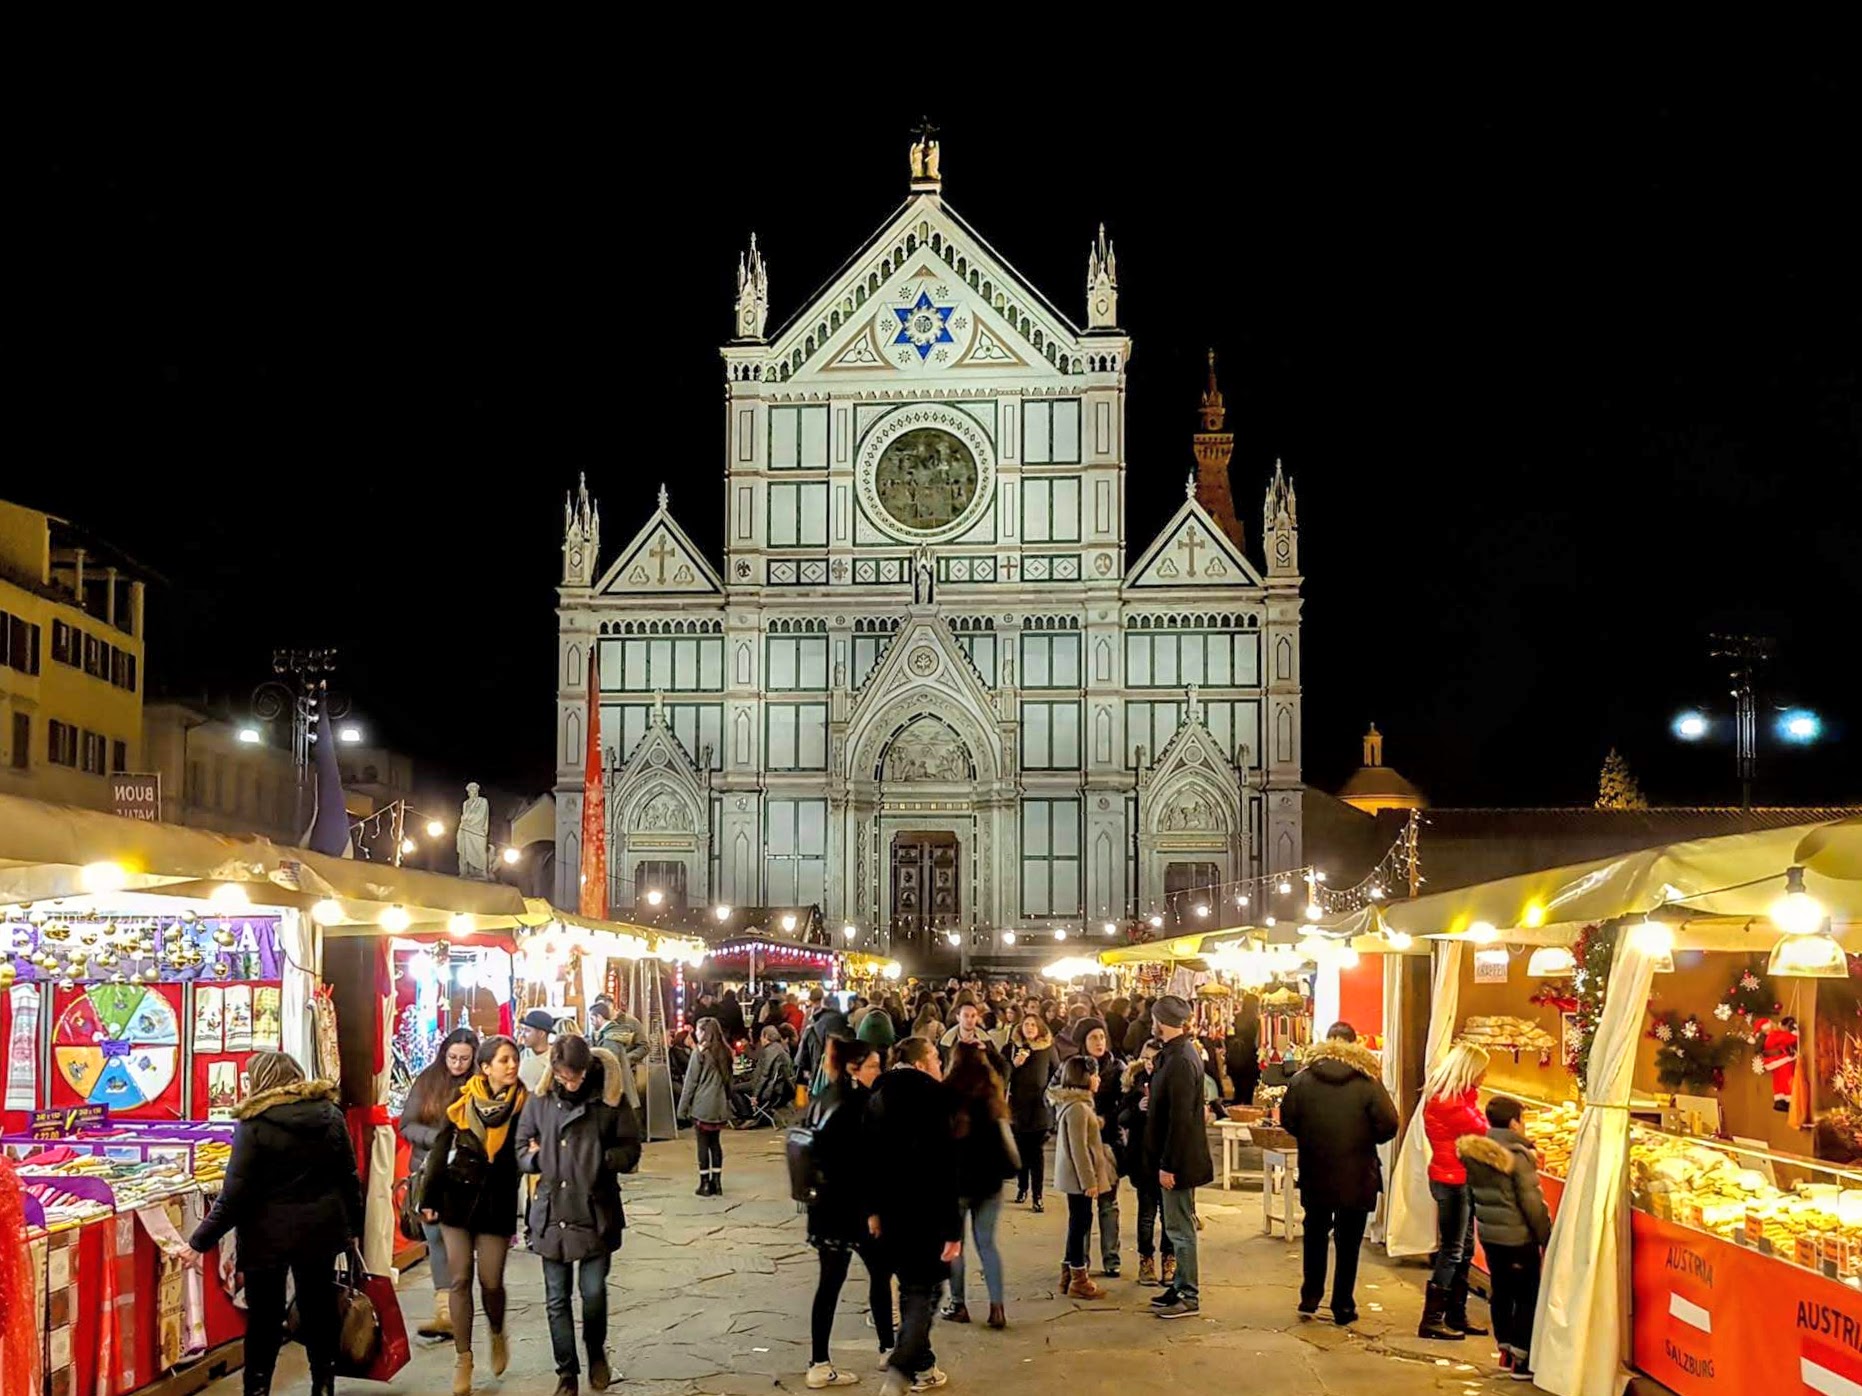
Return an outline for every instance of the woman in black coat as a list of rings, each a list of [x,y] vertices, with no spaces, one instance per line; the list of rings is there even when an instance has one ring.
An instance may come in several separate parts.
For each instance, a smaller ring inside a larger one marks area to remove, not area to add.
[[[334,1392],[337,1328],[334,1298],[334,1259],[362,1234],[363,1208],[353,1147],[339,1108],[335,1082],[306,1080],[296,1061],[281,1052],[256,1052],[249,1061],[249,1095],[236,1109],[237,1127],[221,1193],[189,1243],[196,1256],[205,1256],[231,1230],[237,1241],[236,1269],[244,1273],[248,1308],[244,1386],[247,1396],[268,1394],[286,1316],[286,1273],[290,1272],[298,1297],[299,1335],[307,1350],[313,1396],[330,1396]]]
[[[1231,1098],[1236,1105],[1251,1106],[1260,1077],[1259,1054],[1260,1015],[1258,999],[1250,993],[1244,996],[1226,1041],[1227,1069],[1233,1091]]]
[[[399,1131],[410,1147],[408,1175],[411,1187],[417,1187],[428,1155],[445,1119],[445,1114],[475,1070],[478,1034],[470,1028],[459,1028],[448,1034],[442,1041],[433,1061],[416,1077],[410,1089],[399,1123]],[[451,1278],[446,1261],[444,1242],[437,1222],[423,1222],[429,1268],[435,1294],[436,1313],[431,1323],[417,1328],[422,1336],[451,1337],[453,1332],[449,1312]]]
[[[1020,1158],[1015,1202],[1027,1201],[1032,1188],[1032,1210],[1043,1212],[1044,1146],[1052,1119],[1045,1093],[1059,1063],[1049,1027],[1038,1011],[1032,1008],[1024,1013],[1011,1039],[1007,1054],[1010,1067],[1008,1090],[1011,1127]]]
[[[619,1249],[626,1224],[618,1175],[636,1166],[642,1149],[633,1110],[625,1104],[624,1070],[618,1058],[604,1049],[593,1049],[579,1036],[563,1035],[551,1047],[550,1073],[524,1108],[517,1130],[516,1154],[519,1170],[540,1177],[528,1214],[530,1249],[541,1257],[551,1340],[560,1396],[575,1396],[578,1368],[571,1297],[572,1279],[580,1294],[591,1387],[602,1392],[613,1377],[606,1353],[607,1283],[613,1252]]]
[[[452,1105],[431,1150],[422,1175],[419,1202],[423,1219],[440,1223],[453,1283],[449,1300],[456,1350],[453,1396],[467,1396],[471,1389],[473,1304],[471,1286],[476,1268],[490,1336],[492,1372],[501,1376],[509,1362],[504,1328],[505,1307],[504,1270],[516,1224],[518,1175],[515,1134],[527,1097],[518,1077],[519,1051],[513,1039],[495,1034],[484,1039],[477,1052],[478,1070]]]
[[[882,1352],[893,1347],[893,1305],[889,1272],[877,1261],[869,1245],[867,1190],[870,1171],[884,1165],[870,1157],[864,1146],[864,1119],[871,1086],[883,1068],[880,1053],[868,1042],[847,1038],[832,1038],[826,1047],[826,1088],[810,1102],[805,1122],[813,1137],[810,1155],[816,1177],[814,1195],[807,1205],[807,1240],[818,1251],[818,1282],[811,1312],[811,1362],[807,1385],[815,1388],[852,1384],[851,1375],[835,1369],[829,1353],[834,1313],[856,1249],[864,1251],[870,1280],[870,1307]]]

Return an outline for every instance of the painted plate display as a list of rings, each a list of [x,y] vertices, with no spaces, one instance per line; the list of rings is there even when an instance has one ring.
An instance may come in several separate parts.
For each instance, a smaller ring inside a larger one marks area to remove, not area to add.
[[[130,1112],[163,1103],[178,1075],[180,1048],[179,1020],[173,1002],[159,987],[102,984],[90,986],[62,1008],[53,1030],[53,1060],[63,1082],[82,1103],[107,1105],[114,1111]]]

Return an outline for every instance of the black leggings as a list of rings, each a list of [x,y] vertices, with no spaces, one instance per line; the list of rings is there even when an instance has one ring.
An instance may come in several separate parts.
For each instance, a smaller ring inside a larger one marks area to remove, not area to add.
[[[853,1252],[850,1248],[834,1248],[823,1246],[818,1250],[819,1274],[811,1311],[811,1365],[829,1362],[830,1343],[834,1316],[840,1295],[849,1271]],[[890,1309],[889,1294],[886,1308]]]
[[[1014,1136],[1021,1163],[1017,1176],[1018,1192],[1031,1192],[1034,1198],[1039,1199],[1043,1197],[1044,1169],[1043,1151],[1046,1137],[1046,1130],[1034,1131],[1014,1130]]]
[[[723,1160],[721,1140],[722,1129],[708,1129],[701,1126],[695,1128],[698,1167],[701,1172],[710,1171],[721,1171]]]
[[[288,1269],[296,1286],[300,1324],[298,1335],[306,1348],[314,1388],[320,1378],[333,1382],[338,1335],[334,1287],[335,1256],[331,1254],[294,1257],[275,1265],[251,1268],[246,1273],[248,1328],[245,1344],[245,1390],[268,1392],[282,1340],[286,1308],[286,1275]]]

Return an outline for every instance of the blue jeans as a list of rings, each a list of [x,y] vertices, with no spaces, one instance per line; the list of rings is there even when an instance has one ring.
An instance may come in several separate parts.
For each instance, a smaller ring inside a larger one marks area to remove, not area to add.
[[[571,1273],[580,1269],[575,1278],[581,1296],[584,1345],[592,1362],[604,1353],[607,1330],[607,1283],[612,1256],[604,1254],[578,1262],[542,1260],[548,1322],[556,1373],[559,1377],[579,1375],[571,1299]]]
[[[422,1229],[428,1249],[428,1259],[433,1286],[437,1293],[447,1291],[451,1285],[451,1276],[444,1242],[439,1223],[422,1221]]]
[[[1435,1286],[1449,1292],[1451,1305],[1457,1301],[1465,1304],[1474,1238],[1474,1214],[1470,1191],[1466,1184],[1456,1185],[1430,1181],[1430,1192],[1436,1204],[1438,1217],[1438,1242],[1431,1282]]]
[[[1114,1186],[1095,1200],[1097,1214],[1103,1270],[1109,1274],[1117,1270],[1121,1262],[1119,1237],[1120,1215],[1117,1184],[1115,1180]]]
[[[1197,1301],[1199,1296],[1199,1277],[1196,1221],[1196,1196],[1194,1188],[1179,1188],[1162,1189],[1162,1228],[1177,1262],[1175,1286],[1180,1297],[1189,1301]]]
[[[961,1199],[959,1203],[961,1217],[967,1214],[977,1253],[981,1262],[989,1303],[996,1305],[1004,1303],[1004,1289],[1001,1259],[995,1240],[996,1227],[1002,1203],[1000,1192],[980,1200]],[[950,1290],[953,1303],[966,1303],[966,1270],[963,1252],[950,1266]]]

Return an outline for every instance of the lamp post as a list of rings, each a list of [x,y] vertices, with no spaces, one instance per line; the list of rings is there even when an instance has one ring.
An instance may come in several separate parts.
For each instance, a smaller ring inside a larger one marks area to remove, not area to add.
[[[311,756],[312,725],[321,710],[333,723],[349,714],[350,700],[346,694],[330,692],[329,675],[335,671],[337,650],[332,648],[306,650],[288,649],[274,650],[272,660],[274,678],[261,682],[253,691],[251,705],[254,718],[264,722],[276,722],[288,715],[291,722],[291,751],[301,784]]]
[[[1740,785],[1742,814],[1751,812],[1752,792],[1757,772],[1759,671],[1773,657],[1774,645],[1770,638],[1746,635],[1713,635],[1710,657],[1729,661],[1728,676],[1732,685],[1728,694],[1733,700],[1733,729],[1736,776]],[[1816,714],[1803,708],[1781,708],[1775,735],[1781,742],[1808,745],[1821,737],[1821,723]],[[1671,729],[1678,739],[1694,743],[1710,738],[1715,724],[1710,713],[1692,709],[1676,716]]]

